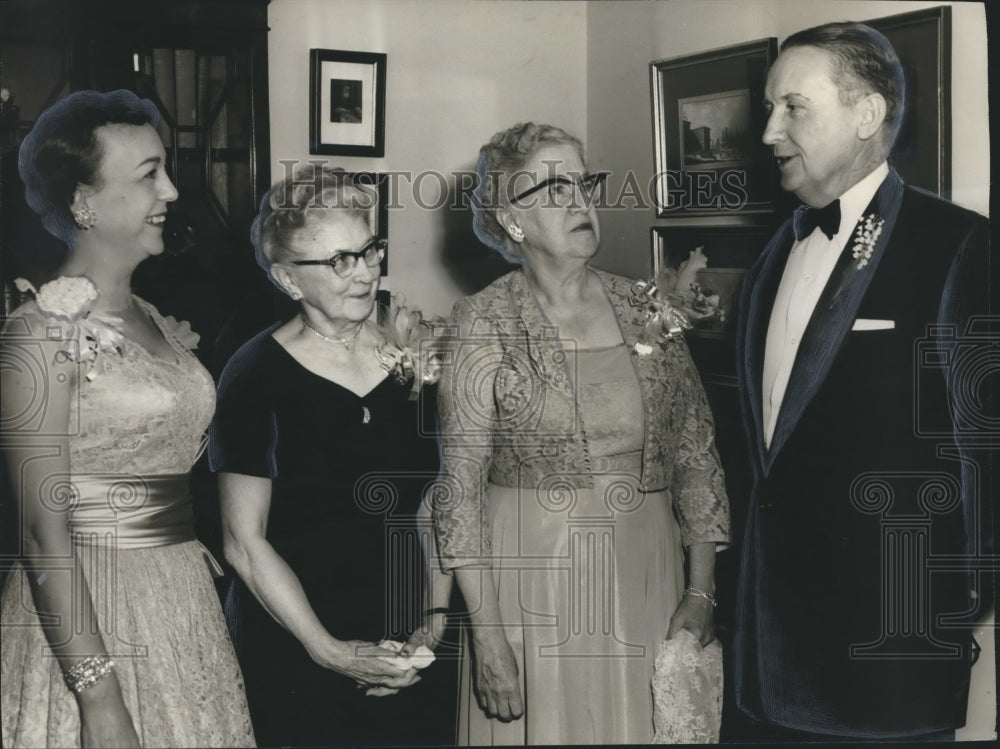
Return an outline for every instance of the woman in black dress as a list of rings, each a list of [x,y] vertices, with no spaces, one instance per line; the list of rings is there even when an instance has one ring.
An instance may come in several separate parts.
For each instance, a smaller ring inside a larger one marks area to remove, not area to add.
[[[258,260],[273,282],[301,306],[298,315],[261,332],[237,351],[221,376],[216,417],[211,430],[210,462],[219,479],[226,557],[239,575],[227,599],[227,610],[246,681],[251,713],[259,745],[306,746],[451,743],[449,684],[443,663],[422,674],[406,660],[421,646],[434,648],[443,634],[450,583],[423,561],[421,547],[427,540],[421,496],[437,474],[437,451],[427,407],[434,403],[433,386],[414,397],[413,376],[391,374],[384,332],[369,319],[375,305],[385,242],[372,236],[367,219],[369,197],[355,188],[343,170],[307,167],[267,192],[252,231]],[[406,643],[400,654],[378,644],[384,640]]]

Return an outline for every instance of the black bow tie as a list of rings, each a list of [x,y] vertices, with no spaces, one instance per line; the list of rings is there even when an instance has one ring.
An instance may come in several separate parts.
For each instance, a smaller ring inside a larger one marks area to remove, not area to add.
[[[817,226],[830,240],[839,231],[841,216],[839,198],[819,209],[803,205],[796,209],[793,219],[793,228],[796,240],[800,241],[809,236]]]

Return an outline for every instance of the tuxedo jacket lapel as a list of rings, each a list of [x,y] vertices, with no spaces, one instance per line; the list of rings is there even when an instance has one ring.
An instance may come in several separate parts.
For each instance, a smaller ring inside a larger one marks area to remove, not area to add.
[[[824,381],[854,321],[859,306],[889,243],[902,200],[904,184],[895,171],[891,170],[862,216],[874,213],[883,219],[882,231],[865,266],[860,267],[860,259],[854,259],[852,252],[858,230],[855,226],[808,323],[796,356],[765,462],[765,470],[769,469]]]

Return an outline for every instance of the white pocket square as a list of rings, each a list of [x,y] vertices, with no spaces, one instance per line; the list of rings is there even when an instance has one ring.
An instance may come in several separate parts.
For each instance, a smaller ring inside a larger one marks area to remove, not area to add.
[[[852,331],[867,331],[895,329],[895,320],[857,318],[852,327]]]

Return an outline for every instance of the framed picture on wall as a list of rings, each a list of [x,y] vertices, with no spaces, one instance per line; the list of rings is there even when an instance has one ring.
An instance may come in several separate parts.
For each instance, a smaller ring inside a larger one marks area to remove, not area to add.
[[[777,53],[777,39],[772,37],[743,44],[650,63],[651,93],[655,164],[655,195],[658,217],[766,212],[772,210],[777,182],[776,166],[769,150],[760,140],[767,120],[762,100],[767,72]]]
[[[368,211],[368,220],[371,233],[376,237],[388,241],[388,224],[389,180],[387,174],[368,172],[354,172],[348,174],[353,185],[357,188],[362,208]],[[380,275],[385,276],[388,272],[389,249],[387,246],[380,268]]]
[[[318,49],[310,49],[310,154],[380,157],[384,156],[385,118],[386,54]]]
[[[895,49],[904,70],[907,105],[898,135],[889,158],[892,164],[906,183],[926,189],[950,198],[951,180],[951,7],[939,6],[932,8],[865,21],[885,35]]]

